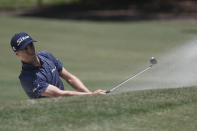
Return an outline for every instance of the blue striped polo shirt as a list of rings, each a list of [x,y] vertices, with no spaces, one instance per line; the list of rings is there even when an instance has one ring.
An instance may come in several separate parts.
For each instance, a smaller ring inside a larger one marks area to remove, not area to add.
[[[37,67],[31,64],[27,64],[22,62],[22,69],[21,73],[19,77],[22,87],[28,96],[33,99],[34,98],[42,98],[41,94],[45,91],[49,84],[53,85],[57,87],[62,90],[64,90],[64,87],[62,82],[60,78],[60,73],[63,67],[61,62],[57,59],[50,53],[47,51],[40,51],[42,52],[38,52],[37,55],[41,63],[41,67]]]

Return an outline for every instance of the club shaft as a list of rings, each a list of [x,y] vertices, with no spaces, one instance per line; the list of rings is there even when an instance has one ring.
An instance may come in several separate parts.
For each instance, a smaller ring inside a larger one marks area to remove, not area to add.
[[[143,70],[131,76],[117,85],[108,91],[106,92],[108,93],[113,91],[127,82],[132,79],[138,76],[151,68],[152,68],[152,65],[150,65],[150,66]]]

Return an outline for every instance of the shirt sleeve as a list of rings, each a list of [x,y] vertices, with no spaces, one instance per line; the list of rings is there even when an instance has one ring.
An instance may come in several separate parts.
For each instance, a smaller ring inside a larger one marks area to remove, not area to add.
[[[61,61],[60,61],[54,56],[49,52],[47,52],[47,56],[48,55],[50,60],[52,60],[56,67],[58,71],[58,72],[62,71],[63,65]]]
[[[29,97],[33,99],[34,98],[42,98],[41,94],[45,91],[49,84],[45,81],[37,77],[37,78],[32,81],[33,80],[29,80],[24,78],[20,78],[20,81],[23,88],[26,93]]]
[[[32,91],[33,91],[33,92],[37,98],[40,97],[41,97],[41,95],[46,89],[49,85],[48,83],[40,78],[38,78],[34,80],[33,83],[33,87],[34,87]]]

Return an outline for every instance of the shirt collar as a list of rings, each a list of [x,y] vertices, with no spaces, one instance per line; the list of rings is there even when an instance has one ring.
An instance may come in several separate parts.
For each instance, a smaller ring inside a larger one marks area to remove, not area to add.
[[[22,61],[21,60],[22,64],[22,69],[27,70],[35,70],[41,68],[37,66],[32,65],[34,64],[29,64],[25,63]],[[41,65],[43,65],[43,61],[41,57],[38,56],[40,55],[37,55],[41,63]]]

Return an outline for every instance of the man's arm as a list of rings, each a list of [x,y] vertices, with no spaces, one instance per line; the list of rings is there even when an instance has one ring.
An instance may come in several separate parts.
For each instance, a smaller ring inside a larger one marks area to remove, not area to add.
[[[61,73],[60,71],[60,76],[70,84],[68,85],[70,85],[75,89],[81,92],[91,93],[90,92],[86,87],[77,77],[70,73],[63,67]]]
[[[52,97],[67,96],[81,96],[86,95],[101,94],[105,94],[105,91],[101,90],[97,90],[93,92],[87,92],[89,93],[85,92],[70,91],[61,90],[55,86],[51,85],[49,85],[46,89],[41,95],[42,96]]]

